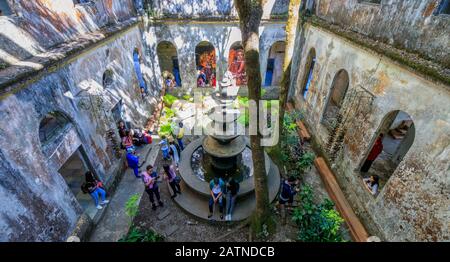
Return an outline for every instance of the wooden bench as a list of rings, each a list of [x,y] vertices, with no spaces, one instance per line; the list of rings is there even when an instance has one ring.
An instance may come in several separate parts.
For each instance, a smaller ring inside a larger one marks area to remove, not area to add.
[[[301,120],[297,120],[296,123],[298,128],[298,132],[303,142],[304,141],[308,141],[312,138],[311,137],[306,127]]]
[[[369,236],[366,230],[352,209],[345,197],[336,180],[334,175],[322,157],[319,157],[315,159],[314,163],[325,185],[325,187],[330,197],[336,205],[337,210],[345,220],[349,228],[352,237],[354,241],[359,242],[366,242]]]

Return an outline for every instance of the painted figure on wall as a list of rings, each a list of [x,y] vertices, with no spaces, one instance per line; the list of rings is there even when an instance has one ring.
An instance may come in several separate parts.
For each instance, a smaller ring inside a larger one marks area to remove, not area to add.
[[[234,47],[232,46],[230,50],[229,59],[229,66],[228,70],[233,74],[233,78],[235,79],[236,83],[237,86],[244,85],[248,84],[247,83],[245,68],[244,51],[241,45],[238,45]]]
[[[197,86],[200,87],[210,86],[214,87],[216,82],[215,78],[216,72],[216,61],[215,48],[211,44],[207,43],[201,43],[196,47],[197,63],[198,74],[197,77]]]

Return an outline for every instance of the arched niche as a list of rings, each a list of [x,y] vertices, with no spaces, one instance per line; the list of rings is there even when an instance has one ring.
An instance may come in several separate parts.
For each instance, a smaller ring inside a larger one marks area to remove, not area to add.
[[[271,47],[269,53],[267,64],[264,86],[279,86],[280,84],[283,72],[283,67],[285,52],[286,45],[285,41],[276,41]]]
[[[304,68],[302,80],[300,84],[301,90],[301,94],[304,99],[306,99],[309,90],[313,77],[314,68],[316,61],[316,52],[314,48],[311,48],[308,54]]]
[[[168,41],[160,41],[157,46],[157,54],[162,76],[165,84],[169,83],[174,86],[182,86],[182,80],[180,76],[180,69],[178,59],[177,50],[174,44]],[[168,79],[171,81],[166,81]]]
[[[327,101],[323,115],[322,122],[324,125],[330,129],[334,128],[334,124],[336,123],[336,120],[341,111],[342,106],[349,86],[349,74],[345,69],[341,69],[336,73],[332,83]]]

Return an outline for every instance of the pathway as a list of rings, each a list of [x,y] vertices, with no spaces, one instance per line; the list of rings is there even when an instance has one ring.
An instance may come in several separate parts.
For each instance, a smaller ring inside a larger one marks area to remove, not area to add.
[[[92,242],[116,242],[129,231],[130,218],[125,214],[125,205],[128,200],[133,194],[137,193],[140,195],[139,202],[143,192],[143,185],[141,179],[137,179],[134,175],[132,170],[128,168],[125,173],[116,190],[111,198],[104,215],[92,232],[89,241]],[[158,155],[160,147],[157,145],[160,140],[154,136],[152,145],[137,149],[140,156],[145,158],[146,162],[141,169],[150,164],[154,164]]]

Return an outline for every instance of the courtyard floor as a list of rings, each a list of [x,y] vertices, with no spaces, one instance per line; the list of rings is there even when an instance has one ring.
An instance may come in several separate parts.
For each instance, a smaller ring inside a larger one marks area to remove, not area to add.
[[[165,236],[166,241],[187,242],[200,242],[223,241],[243,242],[250,241],[249,229],[245,222],[228,222],[199,220],[183,210],[171,199],[168,187],[165,181],[160,182],[159,187],[164,207],[158,207],[155,211],[151,209],[151,204],[140,179],[136,179],[132,173],[131,169],[128,169],[112,197],[105,214],[91,235],[90,241],[100,242],[107,241],[117,241],[128,232],[131,220],[125,213],[125,205],[127,201],[133,194],[138,193],[140,197],[138,214],[133,221],[133,225],[144,230],[150,229]],[[288,214],[286,223],[282,223],[281,216],[273,204],[273,210],[276,223],[276,232],[269,237],[266,241],[284,242],[295,241],[298,231],[295,224],[291,220]],[[315,201],[320,202],[329,197],[322,181],[316,169],[313,165],[310,170],[302,176],[302,183],[310,185],[313,189]],[[162,155],[157,144],[160,138],[156,137],[151,150],[147,157],[147,164],[152,164],[162,171]],[[185,116],[183,121],[190,129],[192,122],[192,106],[184,102],[185,105],[179,113],[179,115]],[[346,240],[351,239],[344,223],[341,229]],[[185,145],[195,137],[185,136]],[[294,206],[299,204],[295,201]],[[307,142],[305,146],[309,148]],[[207,208],[207,202],[204,207]]]

